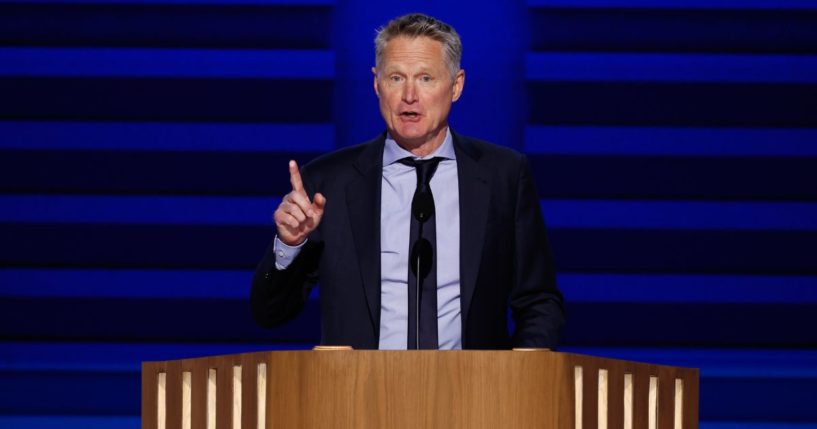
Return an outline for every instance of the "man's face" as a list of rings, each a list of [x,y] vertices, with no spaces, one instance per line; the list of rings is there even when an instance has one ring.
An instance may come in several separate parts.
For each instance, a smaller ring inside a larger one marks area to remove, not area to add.
[[[443,141],[451,104],[459,98],[464,84],[464,73],[461,69],[453,80],[445,61],[442,44],[435,40],[425,37],[408,38],[400,36],[389,41],[384,52],[380,73],[375,70],[374,87],[379,99],[379,107],[390,134],[398,143],[410,150],[418,148],[427,143],[434,145]]]

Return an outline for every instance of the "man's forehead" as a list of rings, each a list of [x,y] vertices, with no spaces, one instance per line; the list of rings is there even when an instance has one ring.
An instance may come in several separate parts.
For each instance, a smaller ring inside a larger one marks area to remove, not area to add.
[[[429,67],[435,67],[444,61],[444,55],[441,43],[433,39],[426,37],[422,38],[426,40],[409,39],[404,37],[402,40],[393,39],[386,47],[383,58],[384,62],[384,66],[395,65],[403,65],[398,63],[408,62]]]
[[[407,69],[418,70],[435,70],[445,65],[432,60],[428,61],[413,61],[409,63],[397,60],[398,61],[388,61],[388,58],[383,65],[383,70],[403,70]]]

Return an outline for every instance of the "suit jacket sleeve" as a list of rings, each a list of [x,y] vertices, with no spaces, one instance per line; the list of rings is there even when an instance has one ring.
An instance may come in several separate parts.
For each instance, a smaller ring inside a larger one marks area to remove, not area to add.
[[[558,344],[559,336],[564,321],[563,298],[556,285],[555,271],[540,206],[540,200],[525,157],[521,155],[518,181],[515,212],[515,277],[510,299],[510,305],[515,325],[513,340],[514,347],[528,347],[553,348]]]
[[[310,236],[298,255],[285,270],[278,270],[275,265],[274,239],[269,245],[262,259],[256,269],[253,279],[250,299],[253,317],[257,324],[268,328],[282,324],[296,317],[303,309],[313,286],[317,283],[319,263],[323,248],[320,232],[317,228]],[[311,200],[314,195],[306,170],[302,170],[304,186]]]

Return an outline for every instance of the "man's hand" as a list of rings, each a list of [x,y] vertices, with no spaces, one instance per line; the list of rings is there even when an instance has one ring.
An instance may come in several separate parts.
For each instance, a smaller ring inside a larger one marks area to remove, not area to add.
[[[304,242],[307,236],[317,228],[323,215],[326,202],[325,197],[319,193],[314,194],[314,201],[310,201],[304,189],[302,180],[297,163],[291,160],[289,164],[290,178],[292,187],[292,191],[286,195],[274,213],[273,218],[277,227],[278,239],[290,246],[297,246]]]

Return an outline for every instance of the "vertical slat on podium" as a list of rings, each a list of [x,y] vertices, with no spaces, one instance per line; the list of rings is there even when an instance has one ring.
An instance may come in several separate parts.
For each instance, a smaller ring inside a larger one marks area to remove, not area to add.
[[[676,372],[672,368],[660,367],[658,371],[659,379],[658,410],[658,429],[673,429],[674,423],[674,406],[675,376]]]
[[[216,429],[217,423],[217,405],[216,401],[217,389],[217,369],[208,367],[207,399],[207,408],[206,429]]]
[[[157,382],[158,366],[154,363],[143,363],[141,376],[142,380],[142,387],[141,398],[142,402],[141,417],[141,429],[156,429],[158,404],[157,403]]]
[[[239,362],[233,364],[231,374],[231,391],[233,396],[232,401],[232,415],[231,417],[232,429],[241,429],[242,422],[241,421],[243,413],[242,404],[243,393],[242,390],[243,382],[242,378],[243,372]]]
[[[674,429],[682,429],[683,427],[682,421],[684,405],[683,402],[683,390],[684,386],[683,379],[683,371],[675,371],[674,376],[674,380],[672,380],[673,400],[673,415],[672,417]]]
[[[609,413],[609,370],[606,368],[599,368],[598,373],[598,397],[597,401],[598,405],[597,409],[598,429],[608,429],[609,425],[608,419]]]
[[[608,369],[608,429],[623,429],[624,413],[624,366],[617,362],[611,362]]]
[[[242,373],[242,428],[249,428],[253,429],[257,427],[257,360],[256,355],[248,354],[244,354],[241,359]]]
[[[646,367],[639,367],[634,370],[633,379],[633,429],[648,429],[649,395],[649,390],[650,370]]]
[[[167,372],[163,371],[157,374],[157,406],[156,425],[157,429],[166,429],[167,423],[167,411],[166,388]]]
[[[193,361],[191,366],[192,376],[192,429],[206,429],[207,409],[207,379],[209,367],[205,359],[198,359]]]
[[[571,427],[574,429],[583,429],[584,427],[583,423],[584,395],[584,371],[582,365],[576,365],[572,367],[573,379],[573,406],[574,423]]]
[[[256,385],[257,395],[256,401],[257,407],[257,424],[255,429],[267,429],[267,411],[268,407],[267,398],[268,385],[267,380],[267,367],[266,358],[262,361],[259,361],[256,366],[257,386]]]
[[[192,429],[191,409],[192,405],[192,374],[187,367],[186,363],[182,361],[182,410],[181,415],[182,419],[181,424],[181,429]]]
[[[181,429],[182,388],[182,374],[180,361],[170,361],[166,363],[167,380],[166,399],[167,418],[166,425],[166,429]]]
[[[228,357],[222,357],[214,361],[217,372],[216,405],[216,429],[232,429],[232,375],[233,365],[232,360]]]

